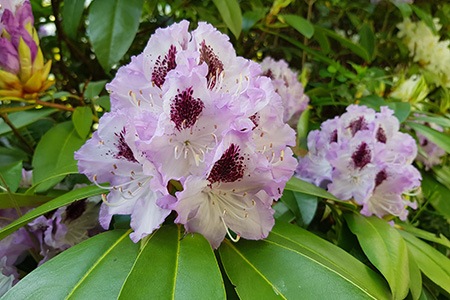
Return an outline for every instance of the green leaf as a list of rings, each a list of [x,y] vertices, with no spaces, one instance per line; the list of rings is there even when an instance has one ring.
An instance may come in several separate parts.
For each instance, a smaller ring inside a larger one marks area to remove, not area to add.
[[[274,217],[275,219],[280,221],[289,223],[295,220],[297,218],[294,214],[283,202],[279,201],[280,202],[275,203],[272,208],[274,209]]]
[[[440,132],[427,126],[413,122],[406,122],[408,126],[424,136],[430,141],[434,143],[438,146],[443,149],[448,153],[450,153],[450,135],[446,134],[447,133]]]
[[[414,116],[414,119],[420,121],[431,123],[434,123],[443,127],[449,127],[450,129],[450,118],[441,117],[437,116],[436,117],[426,116],[421,115],[419,116]]]
[[[15,128],[19,129],[30,124],[35,122],[40,119],[48,116],[53,113],[57,111],[56,109],[35,109],[37,110],[32,110],[16,112],[14,113],[8,114],[9,119]],[[0,119],[0,135],[8,133],[12,131],[10,127],[5,123],[3,119]]]
[[[359,31],[360,40],[359,42],[361,46],[365,49],[372,59],[374,57],[376,44],[376,38],[374,33],[370,26],[368,24],[364,23],[361,27]]]
[[[2,164],[0,164],[0,186],[4,187],[5,188],[11,192],[16,192],[20,184],[20,182],[22,178],[22,161],[17,161],[6,165]]]
[[[440,183],[432,176],[426,173],[422,173],[422,184],[421,186],[423,193],[431,204],[436,210],[438,212],[443,216],[448,219],[450,219],[450,198],[447,196],[450,195],[450,189]]]
[[[7,193],[0,193],[0,209],[11,208],[16,206],[21,207],[31,207],[39,205],[49,201],[52,197],[37,195],[29,195],[14,193],[9,194]]]
[[[414,257],[408,248],[409,272],[410,270],[410,290],[413,300],[419,299],[421,294],[422,294],[422,275],[417,263]]]
[[[236,38],[239,38],[242,28],[242,15],[241,10],[239,4],[237,0],[213,0],[213,2],[217,8],[222,18],[227,26]]]
[[[220,270],[209,242],[202,236],[198,234],[189,234],[183,237],[182,226],[169,225],[161,228],[144,240],[141,250],[119,295],[118,299],[226,299],[225,291]]]
[[[393,2],[392,2],[400,11],[402,15],[403,18],[408,18],[411,16],[412,12],[411,6],[409,4],[396,1],[395,1]]]
[[[143,0],[94,0],[90,6],[88,17],[88,22],[87,33],[92,45],[94,51],[101,66],[108,72],[112,66],[119,62],[119,61],[127,51],[131,45],[138,29],[143,6]]]
[[[352,52],[360,57],[366,61],[369,62],[371,61],[371,58],[369,54],[366,49],[361,46],[361,45],[353,43],[352,41],[344,37],[343,37],[331,30],[323,28],[319,29],[322,30],[324,34],[331,38],[335,39],[337,41],[344,47],[352,51]]]
[[[226,239],[219,249],[220,255],[226,272],[232,282],[236,286],[236,290],[241,299],[327,299],[331,297],[338,299],[386,299],[390,298],[389,290],[381,277],[362,263],[340,248],[299,227],[281,222],[276,224],[266,241],[250,241],[242,240],[235,244]]]
[[[107,82],[107,80],[100,80],[102,81],[89,82],[86,87],[84,93],[84,97],[91,100],[98,96],[102,91],[104,89],[105,85]]]
[[[297,135],[298,143],[302,148],[307,149],[307,138],[309,130],[308,131],[308,126],[310,119],[310,109],[305,109],[301,114],[297,123]]]
[[[107,111],[110,111],[111,107],[110,98],[108,95],[106,95],[102,96],[98,97],[100,98],[94,99],[94,103],[102,107]]]
[[[110,299],[116,299],[122,285],[125,280],[138,252],[138,245],[132,242],[128,236],[129,231],[119,230],[114,230],[97,235],[65,251],[42,265],[26,276],[15,286],[4,295],[2,299]],[[149,270],[154,270],[152,266],[147,266]]]
[[[323,31],[319,30],[315,30],[314,33],[314,39],[319,43],[321,50],[322,53],[324,54],[328,54],[331,50],[331,48],[330,43],[328,38],[324,33]],[[316,26],[315,28],[317,28]]]
[[[385,220],[374,217],[365,217],[354,212],[353,214],[346,214],[345,218],[351,231],[356,235],[361,246],[364,252],[372,264],[383,274],[390,286],[394,299],[403,299],[407,296],[410,285],[410,275],[408,254],[408,250],[403,239],[397,231]]]
[[[426,243],[406,232],[400,230],[400,233],[406,241],[408,248],[414,257],[420,269],[423,273],[426,276],[437,285],[448,293],[450,294],[450,259]]]
[[[62,23],[63,29],[67,36],[74,40],[76,39],[79,25],[81,20],[82,14],[83,14],[85,1],[83,0],[72,0],[70,1],[65,1],[63,6],[62,13]]]
[[[438,237],[435,233],[432,233],[421,229],[409,224],[405,223],[400,223],[402,224],[396,224],[402,229],[419,238],[432,242],[442,245],[450,249],[450,240],[441,233]],[[449,193],[450,195],[450,190]]]
[[[60,207],[67,205],[75,201],[87,198],[93,196],[98,195],[105,192],[105,189],[95,186],[88,186],[84,187],[70,191],[63,195],[52,200],[47,202],[24,215],[1,229],[0,230],[0,240],[13,232],[19,228],[30,222],[34,219],[42,215]]]
[[[303,225],[308,226],[312,221],[315,215],[317,208],[318,204],[318,200],[316,196],[311,195],[297,192],[295,192],[294,195],[298,208],[301,214]]]
[[[422,21],[426,23],[426,24],[435,34],[437,33],[437,29],[434,23],[433,18],[430,14],[424,11],[417,6],[416,5],[412,5],[410,6],[414,12]]]
[[[411,107],[409,103],[403,102],[391,102],[387,103],[387,106],[394,111],[394,115],[396,116],[400,123],[404,122],[408,117],[410,113],[411,109]]]
[[[75,151],[81,147],[85,141],[85,139],[80,137],[74,127],[72,121],[68,121],[59,124],[50,129],[41,139],[36,148],[32,163],[34,169],[33,172],[33,184],[38,183],[54,175],[60,174],[59,170],[63,168],[66,172],[77,172],[76,162],[73,156]],[[65,176],[58,176],[53,180],[41,185],[38,190],[42,191],[47,189],[54,185],[63,179]]]
[[[310,38],[314,35],[314,26],[307,20],[297,15],[288,14],[279,15],[285,20],[285,22],[297,31],[309,39]]]
[[[296,192],[298,192],[323,198],[338,201],[343,201],[341,200],[340,200],[330,193],[321,188],[302,180],[295,177],[292,177],[286,184],[286,185],[285,189]]]
[[[7,165],[13,162],[22,161],[27,159],[27,154],[21,150],[17,148],[10,148],[0,147],[0,165]]]
[[[75,110],[72,116],[72,121],[76,131],[78,134],[82,139],[86,139],[87,137],[90,132],[93,120],[93,114],[91,108],[87,106],[80,106],[75,109]]]
[[[267,12],[267,8],[257,8],[250,11],[246,11],[243,15],[242,18],[242,29],[244,32],[248,32],[255,24],[263,18],[264,18]]]

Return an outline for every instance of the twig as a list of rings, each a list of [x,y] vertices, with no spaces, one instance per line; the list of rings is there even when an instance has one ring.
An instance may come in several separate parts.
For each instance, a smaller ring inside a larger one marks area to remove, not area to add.
[[[2,113],[0,116],[4,121],[11,129],[16,137],[26,146],[31,153],[34,153],[34,149],[28,142],[20,133],[11,121],[6,113]]]

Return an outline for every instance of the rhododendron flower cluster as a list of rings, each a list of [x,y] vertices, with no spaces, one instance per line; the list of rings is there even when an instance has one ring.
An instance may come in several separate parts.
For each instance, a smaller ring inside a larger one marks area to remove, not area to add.
[[[421,65],[426,70],[435,76],[435,78],[430,78],[437,86],[450,87],[450,72],[448,66],[450,63],[450,40],[440,40],[440,36],[433,33],[433,32],[423,21],[413,22],[407,17],[403,22],[396,26],[399,30],[398,37],[403,39],[409,50],[410,54],[414,61]],[[435,28],[439,31],[442,26],[439,23],[439,19],[433,19]]]
[[[443,159],[446,155],[446,151],[433,142],[423,135],[417,131],[417,137],[420,148],[416,160],[424,164],[425,170],[428,170],[435,166],[441,165]],[[430,123],[426,122],[425,125],[442,133],[444,130],[442,127],[434,123]]]
[[[377,112],[364,106],[350,105],[342,116],[326,121],[321,125],[320,130],[311,131],[308,136],[308,145],[309,153],[298,162],[297,177],[327,189],[338,198],[344,200],[353,200],[362,207],[361,213],[368,216],[373,215],[380,217],[388,215],[398,216],[402,221],[406,219],[408,213],[406,206],[415,207],[416,203],[411,202],[404,198],[404,194],[419,187],[421,176],[417,169],[411,165],[417,153],[416,141],[409,135],[399,131],[399,121],[388,107],[381,107],[381,112]]]
[[[111,94],[111,112],[104,114],[93,137],[76,153],[79,169],[95,183],[110,183],[109,192],[100,210],[100,222],[107,229],[114,214],[131,214],[131,239],[136,242],[156,230],[173,210],[177,213],[176,223],[184,224],[187,232],[197,232],[206,237],[214,248],[218,247],[227,233],[234,238],[231,230],[239,237],[250,239],[266,238],[274,223],[272,201],[280,197],[286,182],[293,174],[297,163],[289,147],[295,145],[295,133],[283,120],[283,104],[269,77],[261,76],[262,70],[257,63],[237,56],[227,37],[208,24],[201,22],[193,32],[188,32],[189,22],[183,21],[164,29],[159,29],[151,37],[142,54],[132,58],[131,63],[119,69],[115,78],[107,87]],[[183,190],[170,194],[172,186],[181,186]]]
[[[290,69],[286,61],[282,60],[277,61],[270,57],[266,57],[261,63],[261,67],[263,71],[263,75],[270,77],[277,93],[279,94],[282,100],[284,108],[283,118],[284,122],[292,123],[296,125],[299,115],[306,109],[309,102],[309,97],[304,92],[303,86],[298,79],[298,73]]]

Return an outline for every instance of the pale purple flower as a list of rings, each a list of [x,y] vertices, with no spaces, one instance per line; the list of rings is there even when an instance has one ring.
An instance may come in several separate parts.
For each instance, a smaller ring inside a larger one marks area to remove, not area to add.
[[[95,183],[109,182],[110,186],[107,200],[102,205],[100,215],[100,223],[107,230],[113,214],[131,214],[132,218],[131,226],[135,230],[130,236],[135,242],[158,228],[170,211],[159,207],[156,203],[157,199],[163,196],[164,187],[161,183],[160,175],[150,161],[146,160],[143,153],[136,149],[135,143],[136,135],[136,129],[125,114],[113,113],[108,113],[101,118],[98,131],[94,133],[93,137],[75,154],[80,171],[88,176]],[[148,210],[152,212],[143,217],[142,212]]]
[[[67,206],[61,207],[50,214],[44,215],[37,218],[28,224],[29,230],[36,238],[40,244],[40,254],[43,258],[38,264],[42,264],[59,253],[77,244],[90,237],[90,232],[95,231],[98,224],[98,216],[99,212],[98,203],[99,199],[91,199],[87,200],[81,200],[73,203]]]
[[[284,109],[283,117],[283,121],[287,122],[291,121],[295,126],[297,121],[294,117],[299,116],[301,112],[305,110],[309,101],[309,97],[304,93],[304,89],[298,78],[298,73],[290,69],[286,61],[282,60],[277,61],[270,57],[266,57],[260,64],[264,75],[272,79],[272,82],[276,91],[281,97]]]
[[[8,269],[8,267],[6,264],[7,257],[3,257],[1,258],[0,259],[0,297],[2,297],[8,290],[12,288],[15,278],[13,274],[7,275],[4,274],[8,273],[12,273],[6,269]]]
[[[262,75],[259,64],[237,56],[228,38],[209,24],[202,23],[192,32],[188,32],[189,22],[183,21],[167,28],[158,30],[151,37],[143,53],[133,58],[130,64],[119,69],[116,77],[107,87],[111,94],[111,112],[101,117],[98,131],[76,154],[80,171],[97,183],[109,182],[110,193],[100,212],[100,221],[106,229],[113,214],[131,214],[132,239],[136,242],[159,227],[172,209],[178,214],[176,222],[184,224],[187,231],[202,233],[216,249],[230,229],[246,239],[261,239],[267,235],[274,224],[272,202],[280,197],[286,182],[292,175],[297,163],[289,146],[295,145],[295,133],[283,120],[283,105],[280,97],[275,91],[271,79]],[[172,196],[167,188],[176,180],[184,189]]]
[[[440,147],[436,144],[429,140],[423,135],[418,132],[416,132],[420,148],[420,150],[416,158],[417,162],[418,161],[424,164],[425,170],[429,170],[433,167],[441,164],[443,158],[446,154],[446,151]],[[433,123],[425,123],[424,125],[436,130],[443,133],[444,129],[440,126]]]
[[[342,116],[324,122],[319,130],[311,131],[308,137],[308,146],[309,152],[305,157],[300,158],[297,170],[297,177],[327,189],[331,193],[343,200],[353,200],[362,207],[361,214],[370,215],[374,214],[380,217],[390,214],[405,219],[408,212],[405,207],[415,207],[416,204],[404,199],[403,194],[413,190],[420,186],[420,173],[411,164],[417,153],[417,145],[412,137],[399,131],[400,125],[390,109],[382,106],[379,113],[364,106],[350,105]]]

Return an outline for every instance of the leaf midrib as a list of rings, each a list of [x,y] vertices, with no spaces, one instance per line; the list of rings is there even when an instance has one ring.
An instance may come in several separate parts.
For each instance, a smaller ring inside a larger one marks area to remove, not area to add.
[[[72,297],[75,292],[87,278],[92,272],[108,255],[124,238],[126,238],[131,231],[131,229],[129,229],[113,244],[100,256],[92,266],[83,276],[75,285],[68,295],[67,295],[65,299],[68,299]]]

